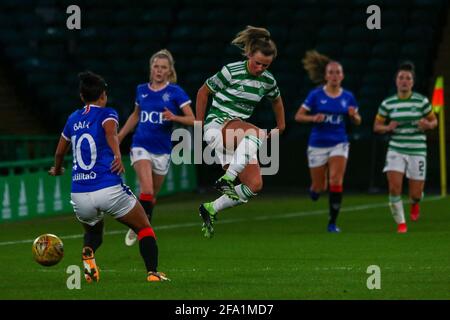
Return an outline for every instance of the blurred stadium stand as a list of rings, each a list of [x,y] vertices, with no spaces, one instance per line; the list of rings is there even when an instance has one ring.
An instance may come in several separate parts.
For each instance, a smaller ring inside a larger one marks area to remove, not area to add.
[[[82,10],[81,30],[67,30],[66,25],[66,8],[74,2],[66,0],[1,0],[0,5],[0,69],[4,70],[0,78],[0,118],[13,118],[6,110],[16,107],[3,98],[5,88],[14,87],[21,92],[21,103],[27,106],[20,113],[33,117],[37,133],[58,134],[70,113],[81,105],[77,92],[77,72],[89,69],[104,76],[109,84],[109,105],[117,109],[123,123],[134,108],[135,85],[148,81],[148,61],[153,52],[166,47],[174,54],[179,82],[194,102],[198,89],[207,78],[227,63],[241,59],[239,50],[229,44],[235,34],[247,25],[264,26],[270,30],[279,50],[279,55],[271,67],[281,89],[286,108],[287,131],[284,138],[288,141],[305,140],[310,129],[294,124],[293,115],[313,85],[307,77],[300,63],[305,51],[314,48],[342,62],[346,76],[344,86],[355,94],[363,116],[363,126],[352,130],[352,137],[356,139],[372,138],[371,128],[376,110],[382,99],[395,90],[393,76],[398,63],[405,59],[414,61],[418,69],[415,90],[429,95],[434,74],[433,70],[447,17],[449,5],[447,0],[356,0],[342,1],[320,0],[261,0],[254,2],[211,0],[205,1],[189,0],[141,1],[110,0],[107,5],[99,1],[76,1]],[[382,29],[369,31],[366,27],[366,8],[374,3],[380,5],[382,12]],[[263,128],[274,127],[274,122],[270,107],[266,102],[251,120]],[[22,133],[22,128],[2,123],[0,133],[13,134]]]

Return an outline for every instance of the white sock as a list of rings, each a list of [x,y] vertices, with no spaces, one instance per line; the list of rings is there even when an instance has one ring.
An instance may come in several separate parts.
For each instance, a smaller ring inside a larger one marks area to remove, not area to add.
[[[246,203],[247,203],[249,198],[255,196],[256,194],[251,191],[246,185],[242,184],[235,186],[235,189],[240,198],[239,200],[233,200],[226,195],[223,195],[217,199],[213,202],[213,207],[216,212],[218,212],[231,207],[234,207],[241,204]]]
[[[257,154],[258,150],[262,143],[260,139],[256,137],[251,135],[246,135],[239,144],[234,153],[233,158],[226,173],[226,175],[234,180],[244,169],[253,157]]]
[[[402,196],[389,196],[389,204],[391,211],[393,217],[396,223],[399,224],[405,223],[405,219],[404,212],[403,203],[401,197]]]

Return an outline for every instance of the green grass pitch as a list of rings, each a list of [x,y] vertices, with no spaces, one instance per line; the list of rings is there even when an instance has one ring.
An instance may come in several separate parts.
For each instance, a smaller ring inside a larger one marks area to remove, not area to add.
[[[450,198],[428,197],[422,204],[422,215],[419,221],[411,223],[407,217],[409,230],[408,234],[398,234],[387,204],[387,196],[349,195],[345,196],[339,224],[343,231],[340,235],[326,233],[327,211],[327,197],[323,196],[316,204],[303,196],[262,194],[248,204],[222,212],[216,225],[216,233],[213,239],[204,239],[200,231],[201,221],[196,211],[201,201],[212,199],[214,195],[188,195],[161,199],[155,211],[154,225],[158,239],[160,255],[159,269],[167,274],[172,281],[161,283],[146,283],[145,270],[137,246],[126,247],[124,243],[125,227],[107,216],[103,246],[97,251],[96,259],[101,271],[100,283],[87,284],[82,277],[81,289],[69,290],[65,284],[70,275],[65,272],[69,265],[80,265],[80,253],[82,242],[82,229],[73,215],[0,224],[0,299],[266,299],[449,299],[450,267],[449,245],[450,241]],[[43,233],[55,233],[64,240],[65,257],[58,265],[51,267],[40,266],[31,259],[31,240]],[[381,273],[381,289],[369,290],[366,285],[368,277],[367,268],[372,265],[380,266]],[[408,216],[409,206],[404,204]]]

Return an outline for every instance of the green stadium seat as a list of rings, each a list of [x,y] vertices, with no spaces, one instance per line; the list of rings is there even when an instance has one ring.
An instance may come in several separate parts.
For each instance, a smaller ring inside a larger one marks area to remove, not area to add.
[[[172,41],[176,43],[180,41],[183,41],[184,43],[191,42],[189,41],[195,42],[201,38],[201,34],[202,28],[199,26],[177,26],[172,30],[171,37]]]
[[[322,43],[318,44],[315,48],[319,53],[324,54],[328,56],[332,59],[335,60],[339,60],[341,56],[342,50],[342,45],[336,42],[332,43],[333,42],[330,42],[326,43]]]
[[[356,73],[347,73],[345,69],[344,68],[344,73],[345,77],[343,81],[343,87],[351,91],[354,91],[359,89],[361,82],[360,84],[361,79],[360,75]]]
[[[406,24],[408,20],[408,11],[399,9],[397,8],[393,8],[395,9],[382,10],[381,18],[382,28],[383,26],[396,25],[406,25]]]
[[[382,42],[375,44],[373,48],[372,49],[372,57],[383,59],[391,58],[394,54],[398,52],[399,48],[399,43],[397,42]]]
[[[220,7],[221,8],[215,8],[210,10],[207,14],[207,18],[208,24],[220,24],[225,25],[230,24],[234,24],[235,15],[235,11],[233,9]]]
[[[365,70],[365,69],[367,65],[367,60],[361,59],[353,59],[342,57],[344,58],[340,59],[340,63],[342,64],[344,71],[345,74],[361,74],[361,70]]]
[[[306,47],[312,48],[315,45],[316,41],[316,34],[317,30],[316,27],[310,25],[306,25],[304,26],[294,26],[291,30],[289,34],[289,42],[287,43],[302,43]]]
[[[347,44],[343,47],[343,51],[342,53],[345,58],[351,58],[366,59],[370,55],[371,49],[370,45],[365,42],[354,42]]]
[[[267,13],[267,21],[271,24],[275,24],[273,25],[279,24],[286,25],[293,20],[294,20],[294,16],[292,14],[292,9],[287,8],[283,6],[282,8],[275,8]]]
[[[321,12],[319,8],[299,8],[295,14],[294,12],[293,19],[293,23],[299,26],[318,26],[321,22]]]
[[[200,24],[204,25],[208,19],[207,14],[207,10],[204,8],[193,8],[189,7],[179,11],[177,15],[177,20],[179,24],[184,25],[195,25]],[[207,27],[206,24],[205,27]]]
[[[400,24],[395,26],[390,26],[384,27],[380,30],[378,30],[374,31],[377,36],[377,40],[380,42],[388,42],[386,41],[398,42],[402,40],[403,38],[403,28]]]
[[[157,6],[153,6],[150,10],[146,11],[142,14],[138,17],[140,17],[139,21],[144,23],[153,24],[170,25],[170,24],[173,20],[173,14],[171,8],[162,8]]]
[[[345,35],[346,41],[351,42],[355,41],[360,42],[369,42],[371,41],[373,37],[373,33],[368,31],[365,25],[357,24],[353,26],[346,30],[346,34]]]
[[[386,84],[390,82],[394,78],[392,73],[383,71],[380,71],[376,73],[368,73],[363,76],[361,80],[361,86],[379,87],[381,88],[386,86]]]
[[[412,27],[405,30],[404,35],[404,40],[407,42],[413,41],[416,42],[422,42],[425,44],[430,42],[433,41],[434,37],[434,33],[433,28],[426,25],[422,25],[420,26]]]
[[[393,60],[389,58],[388,60],[387,58],[381,59],[373,58],[367,63],[367,68],[369,72],[388,72],[392,74],[392,78],[397,66],[395,65]]]
[[[448,1],[444,0],[414,0],[414,6],[417,6],[421,8],[421,9],[430,8],[434,8],[438,9],[442,8],[447,4],[448,6]]]
[[[271,37],[277,45],[279,47],[284,45],[284,44],[288,39],[289,30],[288,26],[284,25],[278,25],[270,24],[265,27],[269,30],[270,34],[271,32]]]
[[[319,41],[339,41],[344,38],[345,32],[345,28],[343,25],[339,24],[333,25],[335,24],[329,24],[322,26],[320,30],[318,31],[318,35]]]
[[[400,52],[402,56],[407,57],[411,57],[408,59],[412,59],[413,56],[417,59],[425,60],[429,57],[430,53],[429,47],[425,45],[421,42],[412,42],[404,45],[402,47]]]

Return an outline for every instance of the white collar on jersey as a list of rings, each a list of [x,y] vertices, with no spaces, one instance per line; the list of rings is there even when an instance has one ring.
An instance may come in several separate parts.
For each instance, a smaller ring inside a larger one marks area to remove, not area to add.
[[[101,108],[103,107],[91,104],[87,104],[89,105],[84,106],[84,108],[90,107],[94,107]]]
[[[148,86],[149,90],[153,91],[154,92],[158,92],[166,88],[170,83],[171,82],[166,82],[166,84],[161,88],[156,90],[151,88],[151,83],[148,83]]]
[[[343,92],[343,88],[341,87],[339,90],[339,94],[336,96],[332,96],[328,95],[326,89],[326,85],[324,85],[323,88],[323,90],[326,96],[330,98],[334,98],[334,99],[339,97],[341,96]]]

